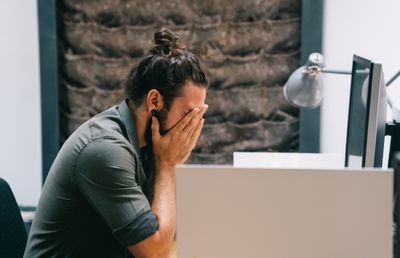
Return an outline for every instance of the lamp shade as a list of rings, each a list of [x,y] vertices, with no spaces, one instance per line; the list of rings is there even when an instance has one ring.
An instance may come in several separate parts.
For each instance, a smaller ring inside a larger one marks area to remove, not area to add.
[[[299,108],[305,108],[312,109],[317,107],[321,104],[324,94],[323,78],[321,73],[311,74],[307,72],[306,66],[302,66],[293,72],[290,76],[287,82],[284,87],[284,95],[287,101],[293,105]]]
[[[317,53],[312,53],[309,58],[306,65],[299,68],[292,73],[289,78],[284,87],[284,95],[287,101],[291,104],[299,108],[312,109],[317,107],[321,104],[324,94],[323,76],[321,71],[323,64],[323,58],[321,54]]]

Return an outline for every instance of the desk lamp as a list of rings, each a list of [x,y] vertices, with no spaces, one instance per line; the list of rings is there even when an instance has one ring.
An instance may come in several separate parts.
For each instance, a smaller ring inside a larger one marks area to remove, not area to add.
[[[324,96],[324,82],[322,73],[342,74],[351,75],[351,71],[336,70],[326,69],[324,66],[324,57],[319,53],[312,53],[309,57],[305,65],[298,68],[291,74],[283,89],[285,99],[291,104],[296,107],[304,109],[313,109],[319,107]],[[400,122],[400,110],[395,106],[390,96],[387,96],[389,105],[392,111],[394,121]],[[387,87],[400,76],[400,70],[386,83]]]
[[[283,89],[284,97],[288,102],[296,107],[304,109],[312,109],[317,108],[321,104],[324,94],[324,82],[322,73],[342,74],[351,75],[351,71],[333,70],[329,70],[324,67],[324,57],[319,53],[312,53],[309,57],[305,65],[298,68],[291,74]],[[392,110],[393,121],[387,122],[386,125],[386,135],[392,136],[389,164],[393,155],[396,151],[400,151],[400,110],[394,105],[393,101],[389,95],[387,95],[387,100],[389,105]],[[387,87],[400,76],[400,70],[386,83],[386,87]],[[357,71],[361,73],[365,71]]]

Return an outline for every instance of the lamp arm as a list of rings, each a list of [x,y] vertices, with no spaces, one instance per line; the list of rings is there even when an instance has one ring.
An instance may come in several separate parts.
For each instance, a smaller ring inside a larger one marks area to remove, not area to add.
[[[400,71],[399,71],[389,80],[388,81],[386,85],[387,87],[400,76]]]
[[[393,109],[393,101],[391,97],[389,97],[391,96],[387,94],[387,101],[390,108]]]
[[[388,95],[387,96],[387,101],[389,106],[392,110],[393,115],[393,119],[396,121],[400,121],[400,110],[395,106],[394,106],[392,98]],[[322,67],[321,72],[325,73],[338,74],[349,75],[353,74],[349,71],[341,70],[325,69],[323,68]],[[395,80],[400,76],[400,71],[399,71],[387,82],[386,87],[387,87]],[[364,72],[362,71],[357,71],[360,72]]]
[[[389,94],[387,97],[389,105],[390,106],[392,110],[392,114],[393,120],[397,122],[398,123],[400,123],[400,110],[394,105],[393,101],[390,97]],[[400,71],[398,71],[387,83],[386,85],[387,87],[400,76]]]
[[[393,101],[391,97],[389,96],[391,95],[387,95],[387,101],[389,106],[392,110],[392,116],[393,120],[397,122],[398,123],[400,123],[400,111],[393,103]]]
[[[352,74],[351,71],[340,70],[328,69],[323,68],[320,70],[324,73],[339,74],[350,75]],[[386,84],[386,88],[387,87],[393,82],[400,76],[400,69],[391,79],[390,78]]]
[[[338,74],[350,75],[352,74],[351,71],[340,70],[326,69],[323,68],[321,71],[325,73]]]

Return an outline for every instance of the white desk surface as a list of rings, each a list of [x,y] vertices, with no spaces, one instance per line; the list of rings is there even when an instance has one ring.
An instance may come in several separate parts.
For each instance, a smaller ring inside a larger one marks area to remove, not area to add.
[[[261,168],[344,168],[344,154],[328,153],[294,153],[272,152],[234,152],[233,157],[233,163],[234,167]]]

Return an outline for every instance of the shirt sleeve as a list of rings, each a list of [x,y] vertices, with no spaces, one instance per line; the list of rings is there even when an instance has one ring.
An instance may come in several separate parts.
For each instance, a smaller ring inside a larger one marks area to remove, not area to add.
[[[74,178],[80,190],[98,214],[110,228],[115,238],[124,246],[130,246],[143,240],[157,231],[158,227],[158,223],[155,216],[151,211],[150,205],[141,188],[136,182],[135,175],[139,160],[136,154],[134,154],[132,148],[124,140],[112,138],[100,138],[89,143],[83,148],[78,157],[74,169]]]

